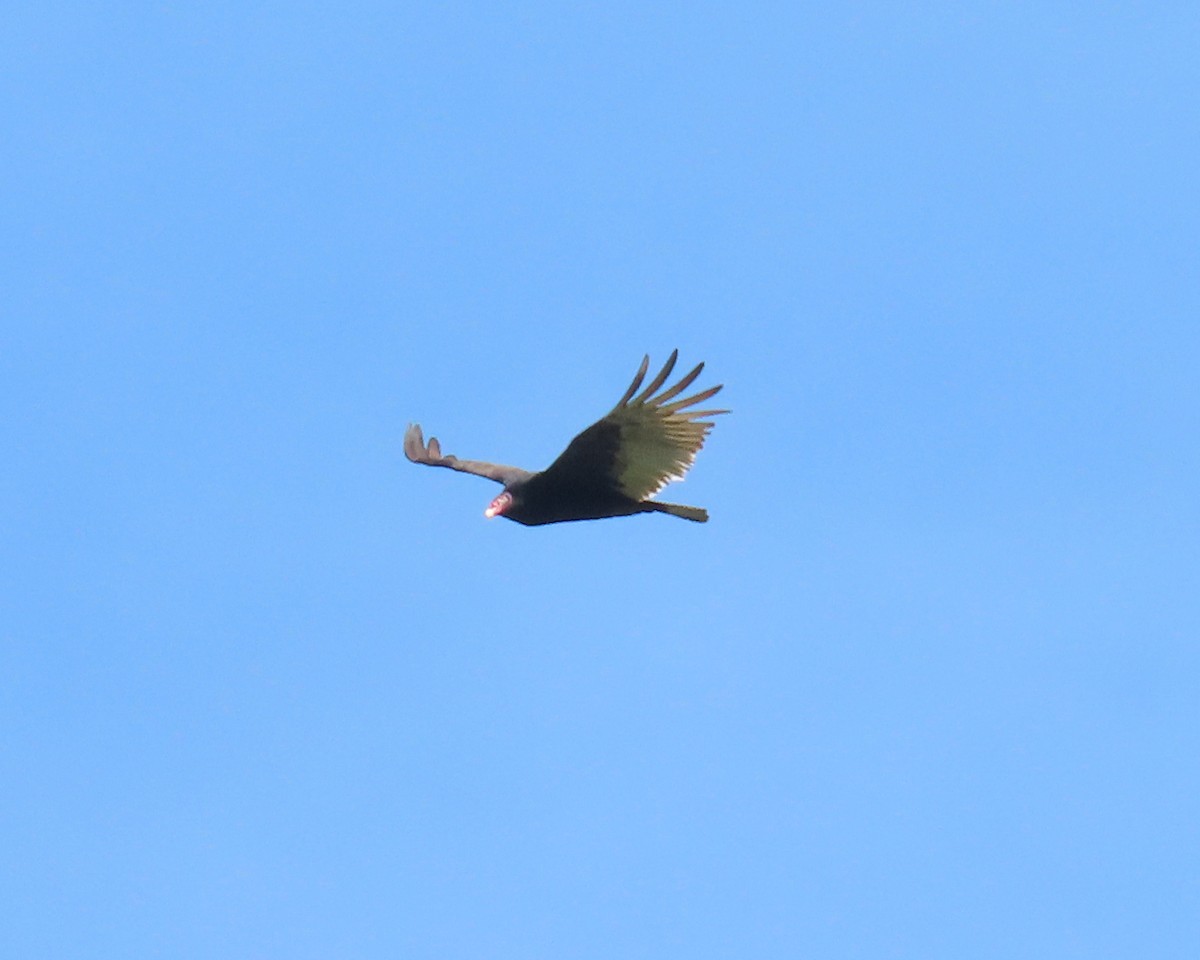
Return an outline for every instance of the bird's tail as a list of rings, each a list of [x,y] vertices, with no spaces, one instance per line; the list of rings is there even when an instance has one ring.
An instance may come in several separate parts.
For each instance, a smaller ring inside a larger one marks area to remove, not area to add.
[[[645,501],[645,506],[653,511],[660,512],[699,523],[707,522],[709,518],[708,512],[702,508],[655,501]]]

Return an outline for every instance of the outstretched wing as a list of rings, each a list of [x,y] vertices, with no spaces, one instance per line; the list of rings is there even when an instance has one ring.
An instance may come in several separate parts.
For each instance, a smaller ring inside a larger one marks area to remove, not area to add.
[[[578,435],[544,474],[586,487],[615,489],[635,500],[642,501],[662,489],[670,481],[683,479],[714,423],[701,419],[729,412],[720,409],[692,410],[687,409],[712,397],[723,388],[720,384],[681,400],[673,400],[703,372],[702,362],[673,386],[655,395],[671,374],[677,360],[677,349],[657,376],[635,396],[648,371],[649,357],[645,357],[630,387],[610,413]]]
[[[418,424],[409,424],[404,439],[404,451],[407,458],[414,463],[443,467],[491,479],[507,486],[515,482],[527,479],[533,474],[520,468],[480,461],[462,460],[452,455],[443,455],[438,440],[432,436],[425,444],[422,431]]]

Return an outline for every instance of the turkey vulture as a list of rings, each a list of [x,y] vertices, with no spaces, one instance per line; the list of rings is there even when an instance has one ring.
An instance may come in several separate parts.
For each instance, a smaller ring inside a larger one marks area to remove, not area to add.
[[[411,462],[463,471],[500,482],[505,488],[487,507],[485,517],[502,516],[528,526],[658,512],[698,522],[708,521],[707,510],[648,499],[672,480],[682,479],[714,424],[700,419],[730,412],[725,410],[686,410],[718,393],[720,384],[681,400],[670,402],[697,378],[705,365],[701,363],[673,386],[654,396],[670,375],[678,358],[675,350],[660,373],[636,396],[649,367],[649,356],[644,358],[635,378],[611,412],[575,437],[561,455],[541,472],[443,455],[436,437],[425,443],[420,425],[410,423],[404,438],[404,452]]]

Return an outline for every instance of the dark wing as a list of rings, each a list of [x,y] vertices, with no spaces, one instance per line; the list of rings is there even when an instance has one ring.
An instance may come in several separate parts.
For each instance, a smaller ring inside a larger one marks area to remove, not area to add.
[[[443,456],[438,440],[432,436],[426,445],[420,425],[410,424],[406,431],[404,439],[404,451],[407,458],[414,463],[443,467],[491,479],[507,486],[515,482],[528,479],[533,474],[520,468],[480,461],[463,460],[451,455]]]
[[[636,396],[648,370],[649,358],[645,357],[630,387],[610,413],[575,437],[560,457],[542,475],[586,487],[614,489],[635,500],[642,501],[662,489],[670,481],[683,479],[714,423],[699,419],[730,412],[726,410],[686,410],[721,391],[721,384],[672,403],[703,371],[703,362],[673,386],[654,396],[670,376],[677,359],[678,350],[673,351],[663,370]]]

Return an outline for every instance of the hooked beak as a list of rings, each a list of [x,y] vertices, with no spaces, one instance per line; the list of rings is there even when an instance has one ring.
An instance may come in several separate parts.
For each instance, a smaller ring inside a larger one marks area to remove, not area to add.
[[[512,502],[512,498],[509,493],[505,492],[494,499],[489,505],[484,514],[486,518],[491,519],[503,514],[510,506]]]

